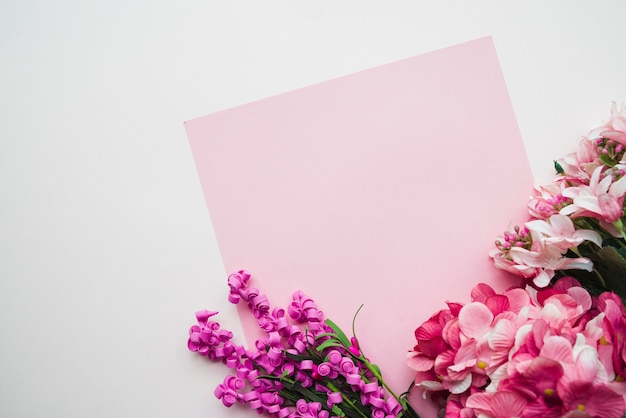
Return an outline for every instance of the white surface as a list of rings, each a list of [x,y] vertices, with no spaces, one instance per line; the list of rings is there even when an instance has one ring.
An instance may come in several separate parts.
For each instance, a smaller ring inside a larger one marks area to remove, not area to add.
[[[619,1],[475,1],[471,2],[367,1],[225,1],[207,0],[123,2],[38,1],[4,2],[0,6],[0,417],[251,417],[257,415],[241,409],[224,409],[211,393],[225,371],[186,351],[186,336],[194,311],[206,307],[222,311],[221,323],[241,335],[233,306],[226,301],[225,276],[183,128],[183,121],[228,107],[486,35],[493,36],[532,167],[538,179],[550,179],[551,161],[574,149],[578,137],[607,118],[611,101],[626,102],[626,60],[623,29],[626,3]],[[459,161],[458,171],[466,170],[472,161]]]

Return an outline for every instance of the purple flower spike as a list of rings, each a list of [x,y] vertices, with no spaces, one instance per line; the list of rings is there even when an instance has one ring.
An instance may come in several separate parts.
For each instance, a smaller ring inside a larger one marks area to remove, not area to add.
[[[265,337],[257,340],[251,350],[231,342],[232,333],[209,319],[217,313],[206,310],[196,312],[197,324],[190,327],[188,345],[189,349],[213,360],[220,360],[235,372],[214,390],[215,395],[227,408],[237,402],[244,404],[258,413],[280,418],[330,418],[332,410],[335,415],[343,415],[343,408],[356,409],[359,416],[387,418],[396,418],[399,412],[406,413],[401,404],[395,399],[385,401],[385,394],[380,383],[374,377],[371,366],[361,357],[357,341],[353,338],[350,346],[339,344],[341,332],[332,321],[327,321],[313,300],[301,291],[294,292],[287,310],[271,307],[268,298],[257,289],[248,287],[251,277],[243,270],[228,276],[229,300],[235,304],[243,299],[254,316],[260,329],[265,332]],[[416,418],[414,414],[405,418]]]

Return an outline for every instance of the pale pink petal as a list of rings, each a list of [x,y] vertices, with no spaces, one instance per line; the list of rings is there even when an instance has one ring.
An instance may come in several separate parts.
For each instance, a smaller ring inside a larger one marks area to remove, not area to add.
[[[530,230],[544,234],[550,236],[555,235],[555,230],[551,224],[546,221],[542,220],[531,220],[533,221],[526,222],[525,226]],[[554,216],[558,215],[553,215],[550,219],[551,221]],[[569,219],[565,216],[561,215],[563,217]]]
[[[473,358],[465,359],[461,361],[457,361],[452,365],[448,367],[448,373],[451,379],[458,380],[462,379],[465,375],[469,373],[469,369],[473,368],[477,362],[475,354]]]
[[[626,176],[622,176],[620,179],[612,184],[609,190],[609,193],[616,198],[624,196],[626,193]]]
[[[532,252],[520,247],[514,247],[509,250],[509,255],[515,263],[532,267],[538,268],[544,267],[546,263],[545,258],[540,255],[542,254],[532,251]]]
[[[605,131],[600,134],[607,139],[611,139],[622,144],[622,145],[626,145],[626,133],[618,131]]]
[[[533,282],[537,287],[542,288],[548,286],[552,277],[553,277],[554,273],[550,274],[547,271],[543,270],[533,279]]]
[[[472,395],[467,399],[466,404],[467,408],[472,408],[497,418],[521,416],[527,402],[522,396],[516,393],[508,391],[502,391],[493,393],[480,392]]]
[[[507,368],[508,364],[505,363],[493,370],[489,370],[489,376],[491,381],[489,385],[486,389],[488,391],[495,391],[500,381],[508,377]]]
[[[510,321],[506,320],[498,321],[493,330],[490,334],[488,338],[489,347],[493,350],[498,351],[508,350],[511,346],[512,348],[517,330],[517,327]]]
[[[608,192],[610,187],[613,182],[613,180],[612,176],[608,175],[606,175],[598,184],[597,188],[595,189],[595,193],[594,193],[596,196]],[[598,171],[602,171],[603,167],[599,167],[595,170]]]
[[[600,312],[600,313],[590,320],[585,326],[584,334],[586,338],[590,341],[598,341],[605,334],[602,328],[602,324],[604,320],[605,316],[604,312]]]
[[[517,349],[523,345],[529,336],[532,338],[532,334],[531,334],[533,326],[532,324],[525,324],[521,326],[520,326],[516,333],[515,340],[515,349],[512,351],[517,351]]]
[[[550,216],[549,220],[552,230],[558,235],[562,235],[568,236],[572,234],[575,229],[573,223],[569,217],[562,215],[557,215]]]
[[[477,302],[471,302],[463,307],[459,313],[459,326],[464,335],[470,338],[479,338],[489,331],[494,317],[492,313],[484,304]]]
[[[491,412],[491,402],[492,394],[484,392],[480,392],[473,394],[467,399],[466,404],[467,407],[477,409],[481,411],[487,411]]]
[[[598,351],[598,358],[600,362],[606,371],[608,381],[613,381],[616,376],[613,363],[613,346],[600,344],[597,349]],[[626,393],[623,394],[626,395]]]
[[[575,199],[574,204],[569,206],[577,206],[580,208],[585,209],[596,214],[601,214],[601,209],[598,203],[597,196],[593,195],[585,194],[586,195],[581,194]],[[562,214],[568,214],[561,211]]]
[[[509,300],[509,309],[513,312],[517,313],[524,307],[530,305],[530,298],[527,292],[523,289],[519,288],[515,288],[505,292],[505,294]]]
[[[472,381],[472,376],[470,372],[463,380],[457,381],[444,381],[444,385],[450,392],[454,394],[458,394],[462,393],[466,391],[470,388]]]
[[[576,359],[576,370],[577,380],[592,382],[598,373],[598,353],[592,347],[586,346],[581,350]]]
[[[443,384],[439,381],[432,381],[426,380],[418,383],[419,384],[415,385],[421,389],[432,391],[438,391],[443,390],[445,389]]]
[[[573,357],[572,346],[568,340],[560,336],[551,336],[546,339],[540,352],[540,356],[565,363],[573,363],[574,361]]]
[[[588,291],[581,287],[572,287],[567,290],[567,294],[572,297],[576,304],[580,306],[584,311],[588,311],[592,305],[592,300],[590,295]]]
[[[590,181],[589,187],[593,190],[595,190],[598,186],[600,182],[600,177],[604,168],[604,166],[598,166],[593,172]],[[607,186],[607,191],[608,189],[608,184]]]
[[[521,416],[524,409],[528,402],[519,394],[512,392],[502,391],[494,393],[491,403],[492,410],[497,417],[517,417]]]
[[[413,352],[409,352],[407,355],[407,366],[416,371],[426,371],[431,369],[434,365],[434,359],[426,357],[417,353]]]
[[[597,199],[601,214],[606,222],[616,222],[623,215],[623,211],[622,206],[618,200],[614,197],[607,193],[599,195]]]
[[[564,312],[558,309],[558,307],[551,303],[546,303],[542,309],[540,315],[540,319],[544,320],[547,323],[551,325],[556,325],[566,319],[563,316]]]
[[[591,230],[579,230],[575,233],[583,240],[592,242],[598,246],[599,247],[603,246],[602,245],[602,239],[599,233],[595,231]]]
[[[614,299],[604,299],[604,307],[603,311],[611,323],[615,324],[621,322],[623,313],[623,309],[620,302],[619,306]],[[614,296],[617,297],[617,295]]]
[[[569,215],[568,216],[573,214],[579,209],[578,206],[574,205],[573,203],[562,208],[559,212],[559,214],[565,215]],[[563,195],[566,197],[574,198],[573,197],[575,196],[565,196],[565,194]]]
[[[588,271],[593,271],[593,262],[586,258],[571,258],[563,257],[554,267],[555,270],[559,270],[576,269]]]

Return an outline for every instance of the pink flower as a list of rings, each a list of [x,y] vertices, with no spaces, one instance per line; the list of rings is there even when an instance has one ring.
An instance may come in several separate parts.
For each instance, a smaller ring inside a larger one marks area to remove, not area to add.
[[[509,251],[509,255],[513,262],[521,266],[526,266],[535,269],[535,276],[532,282],[539,287],[546,287],[550,282],[557,270],[577,269],[591,271],[593,267],[593,263],[588,259],[583,257],[575,258],[569,258],[564,256],[565,251],[561,250],[558,246],[544,243],[548,245],[539,245],[535,250],[531,251],[521,248],[513,248]]]
[[[624,400],[621,395],[615,392],[607,386],[602,384],[595,384],[591,382],[576,381],[571,383],[564,390],[563,400],[565,417],[574,417],[623,418],[625,410]]]
[[[522,416],[524,409],[528,403],[523,396],[515,392],[503,391],[499,391],[494,393],[482,392],[470,396],[467,401],[466,406],[477,411],[485,417],[498,418],[505,418],[518,417]]]
[[[611,109],[611,116],[609,120],[606,124],[591,131],[588,135],[589,138],[593,139],[602,137],[612,139],[626,146],[626,135],[624,134],[626,131],[626,117],[624,104],[618,111],[615,101],[614,103],[613,101]]]
[[[489,252],[489,256],[493,258],[495,267],[526,278],[531,278],[537,276],[537,269],[524,264],[516,263],[509,254],[510,250],[517,247],[529,250],[533,244],[528,229],[516,226],[510,227],[508,231],[504,232],[503,236],[498,238],[495,243],[497,248]]]
[[[475,286],[471,294],[471,302],[465,305],[449,304],[450,309],[440,311],[415,332],[419,342],[413,355],[417,366],[416,385],[439,394],[436,398],[447,400],[446,417],[452,418],[480,416],[486,418],[511,417],[531,418],[584,417],[622,417],[625,411],[626,384],[618,383],[614,369],[625,371],[626,309],[622,308],[620,299],[609,293],[602,294],[595,303],[588,292],[574,278],[564,277],[549,287],[538,291],[531,287],[510,289],[498,294],[486,283]],[[547,225],[564,235],[564,242],[577,239],[555,226]]]
[[[523,229],[517,228],[504,234],[503,239],[496,241],[498,249],[491,252],[496,267],[508,271],[526,278],[532,278],[534,283],[539,287],[546,287],[557,270],[578,269],[592,271],[593,263],[588,259],[583,257],[575,258],[565,257],[566,253],[570,248],[574,248],[587,240],[600,246],[602,242],[600,235],[595,231],[587,230],[576,230],[570,218],[564,215],[551,215],[547,220],[533,220],[526,223]]]
[[[596,168],[602,164],[599,158],[598,144],[594,140],[587,137],[581,138],[576,152],[568,155],[557,161],[563,170],[563,174],[567,180],[571,181],[578,184],[588,184],[591,174]]]
[[[575,229],[573,222],[568,216],[556,214],[551,216],[547,221],[541,220],[534,220],[526,223],[526,227],[533,233],[533,242],[538,237],[544,246],[555,246],[562,251],[567,251],[568,249],[576,247],[585,241],[591,241],[599,247],[602,245],[602,238],[598,232],[591,230],[580,230]]]
[[[530,200],[528,204],[529,213],[533,217],[539,219],[546,219],[553,215],[557,214],[564,206],[571,203],[570,199],[564,197],[561,192],[565,185],[565,182],[560,181],[545,185],[535,187],[535,195]]]
[[[622,176],[615,182],[610,170],[603,172],[604,167],[598,167],[594,171],[591,177],[589,185],[583,185],[564,189],[562,193],[565,197],[572,198],[573,204],[564,207],[560,212],[563,215],[570,215],[576,217],[586,216],[593,217],[611,224],[617,221],[621,218],[624,199],[626,192],[626,176]]]

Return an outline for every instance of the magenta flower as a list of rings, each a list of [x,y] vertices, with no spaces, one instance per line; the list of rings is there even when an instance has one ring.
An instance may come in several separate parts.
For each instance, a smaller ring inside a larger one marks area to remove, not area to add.
[[[624,370],[624,336],[626,322],[623,308],[619,308],[611,294],[602,294],[596,304],[588,292],[574,278],[566,277],[539,291],[531,287],[510,289],[500,294],[485,284],[478,284],[472,291],[472,302],[440,311],[416,330],[417,345],[410,355],[409,362],[416,370],[416,386],[439,394],[433,398],[446,400],[446,417],[485,417],[555,418],[564,416],[621,417],[626,410],[624,402],[626,386],[612,369]],[[576,239],[564,233],[566,239]],[[609,407],[613,412],[605,416]],[[595,396],[604,401],[595,402]]]
[[[576,381],[570,383],[564,390],[563,398],[564,412],[564,417],[617,418],[621,418],[624,416],[625,406],[623,396],[615,392],[606,385],[589,382]]]
[[[195,314],[198,324],[191,327],[187,348],[213,360],[222,362],[236,374],[225,377],[224,382],[215,389],[214,394],[227,408],[237,403],[245,405],[260,414],[280,418],[326,418],[342,416],[365,416],[391,418],[418,418],[403,396],[398,396],[385,389],[379,370],[362,355],[355,338],[350,339],[331,321],[326,319],[313,300],[301,291],[294,292],[288,309],[272,308],[266,296],[250,286],[251,276],[245,270],[229,275],[228,282],[230,289],[229,300],[234,303],[245,302],[257,321],[259,327],[265,334],[255,342],[254,351],[231,343],[232,333],[221,328],[217,322],[210,320],[217,312],[200,311]]]
[[[525,407],[528,403],[525,398],[516,392],[502,391],[492,393],[484,392],[475,394],[470,396],[466,402],[466,406],[473,409],[483,417],[496,418],[502,418],[521,417]]]

